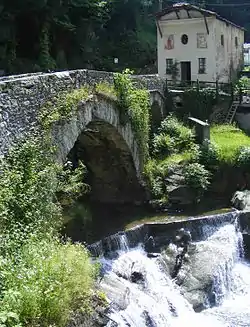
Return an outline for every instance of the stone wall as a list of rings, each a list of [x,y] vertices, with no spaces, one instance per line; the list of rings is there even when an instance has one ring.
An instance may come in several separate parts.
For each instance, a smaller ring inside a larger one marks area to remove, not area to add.
[[[0,156],[5,154],[14,143],[22,137],[31,132],[37,125],[37,118],[41,108],[48,100],[59,92],[74,89],[84,85],[94,86],[94,84],[101,82],[113,82],[113,73],[109,72],[85,70],[68,71],[51,73],[39,73],[13,76],[0,78]],[[158,90],[162,95],[164,91],[164,81],[155,75],[132,76],[138,87],[144,86],[151,90]]]

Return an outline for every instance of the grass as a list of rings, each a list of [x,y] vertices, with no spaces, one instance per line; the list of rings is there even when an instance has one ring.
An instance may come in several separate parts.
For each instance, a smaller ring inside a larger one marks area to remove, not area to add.
[[[240,147],[245,146],[250,146],[250,137],[237,127],[233,125],[216,125],[211,127],[211,141],[215,142],[219,148],[219,158],[221,162],[229,164],[234,164],[236,154]]]
[[[98,83],[95,87],[95,91],[98,93],[106,94],[105,95],[115,99],[117,98],[116,95],[115,91],[114,86],[108,83],[102,82],[104,83]]]
[[[176,164],[180,164],[182,162],[187,162],[191,160],[192,154],[190,151],[184,151],[186,152],[175,154],[173,154],[160,161],[159,160],[159,165],[161,166],[165,165],[170,166]]]

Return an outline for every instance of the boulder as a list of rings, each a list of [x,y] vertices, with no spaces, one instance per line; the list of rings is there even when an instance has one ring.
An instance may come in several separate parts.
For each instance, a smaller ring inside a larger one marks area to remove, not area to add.
[[[234,253],[232,253],[233,243],[237,241],[231,238],[227,230],[220,229],[220,230],[211,236],[205,241],[190,244],[188,250],[188,257],[186,254],[181,267],[175,279],[176,284],[180,286],[180,291],[193,307],[196,312],[198,312],[212,305],[217,304],[221,296],[225,296],[219,291],[215,290],[216,280],[221,277],[221,272],[229,266],[229,270],[234,257]],[[168,276],[172,276],[174,270],[176,255],[178,254],[178,250],[176,246],[171,244],[162,252],[162,256],[165,263],[165,271]],[[222,289],[224,281],[221,281]],[[225,244],[229,245],[225,248]]]
[[[131,274],[130,279],[132,283],[144,282],[144,277],[142,273],[137,271],[133,271]]]
[[[174,204],[185,205],[189,205],[194,203],[196,199],[196,195],[194,191],[189,187],[185,185],[180,185],[176,186],[172,185],[168,187],[168,198],[170,202]]]
[[[72,315],[67,325],[67,327],[102,327],[106,326],[109,322],[110,320],[108,316],[107,315],[109,308],[109,306],[107,302],[103,300],[96,296],[93,296],[92,301],[92,307],[95,309],[88,314],[80,311],[76,312],[75,311]]]
[[[233,205],[236,209],[246,211],[250,211],[250,191],[248,190],[244,190],[246,191],[237,191],[233,196],[231,201]]]

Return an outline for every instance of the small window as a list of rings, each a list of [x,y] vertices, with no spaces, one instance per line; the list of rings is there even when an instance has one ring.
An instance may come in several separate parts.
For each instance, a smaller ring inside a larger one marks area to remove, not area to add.
[[[221,46],[224,46],[224,35],[221,35]]]
[[[181,38],[181,40],[182,44],[186,45],[188,42],[188,35],[184,34],[183,34]]]
[[[238,37],[235,37],[235,46],[238,47]]]
[[[200,58],[198,59],[199,61],[199,68],[198,73],[201,74],[206,74],[206,58]]]
[[[166,74],[171,74],[172,73],[173,63],[173,59],[166,59]]]

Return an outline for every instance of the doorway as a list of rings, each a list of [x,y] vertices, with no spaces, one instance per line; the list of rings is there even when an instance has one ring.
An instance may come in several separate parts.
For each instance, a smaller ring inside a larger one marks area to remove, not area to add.
[[[189,61],[184,61],[186,62],[181,62],[181,81],[186,82],[192,81],[191,80],[191,62]]]

